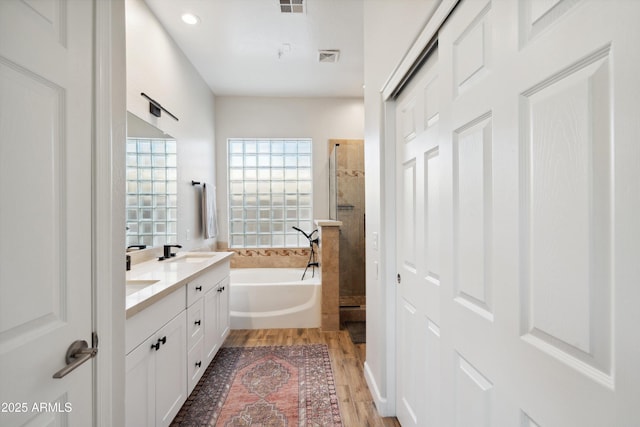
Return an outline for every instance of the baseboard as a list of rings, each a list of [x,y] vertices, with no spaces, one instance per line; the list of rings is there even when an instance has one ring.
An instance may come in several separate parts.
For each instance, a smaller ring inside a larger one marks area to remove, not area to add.
[[[367,362],[365,360],[364,367],[364,375],[370,391],[372,395],[376,408],[380,416],[387,417],[395,415],[389,407],[387,399],[381,395],[380,391],[373,375]]]

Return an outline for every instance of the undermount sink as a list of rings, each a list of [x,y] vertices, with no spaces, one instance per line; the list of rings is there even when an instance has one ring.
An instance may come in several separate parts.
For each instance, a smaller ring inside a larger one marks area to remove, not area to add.
[[[218,254],[212,253],[204,253],[200,254],[194,253],[189,254],[180,256],[167,261],[170,262],[174,262],[195,263],[199,263],[210,260]]]
[[[158,282],[160,280],[126,280],[126,295],[128,296]]]

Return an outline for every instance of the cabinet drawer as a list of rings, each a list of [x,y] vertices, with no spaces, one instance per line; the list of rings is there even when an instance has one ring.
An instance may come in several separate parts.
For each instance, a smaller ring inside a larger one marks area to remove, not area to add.
[[[191,349],[188,353],[187,360],[188,388],[187,394],[191,394],[194,388],[202,376],[207,366],[204,356],[204,341],[202,336]]]
[[[204,299],[199,299],[187,309],[187,337],[188,341],[187,348],[191,349],[198,340],[203,337],[204,325]]]
[[[197,300],[201,298],[211,289],[215,287],[218,282],[228,275],[228,263],[222,263],[221,265],[217,265],[210,269],[200,274],[189,282],[186,287],[187,291],[187,307],[193,304]]]
[[[204,294],[216,284],[212,281],[212,277],[206,272],[192,279],[186,286],[187,298],[187,307],[191,306],[193,303],[199,299],[201,299]]]

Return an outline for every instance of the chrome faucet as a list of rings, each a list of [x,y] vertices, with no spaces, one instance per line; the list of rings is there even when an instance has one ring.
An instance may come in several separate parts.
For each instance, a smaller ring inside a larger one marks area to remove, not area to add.
[[[170,258],[176,256],[176,254],[171,252],[171,248],[175,247],[176,248],[183,248],[181,247],[183,246],[175,244],[177,245],[164,245],[163,257],[159,257],[159,261]]]

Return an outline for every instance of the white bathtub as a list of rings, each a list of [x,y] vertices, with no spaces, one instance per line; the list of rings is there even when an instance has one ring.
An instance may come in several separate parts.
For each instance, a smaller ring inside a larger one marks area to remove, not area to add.
[[[321,282],[319,272],[316,268],[314,279],[309,268],[304,281],[301,279],[304,269],[286,268],[239,268],[231,270],[230,303],[231,329],[295,328],[315,328],[320,327],[321,315]]]

